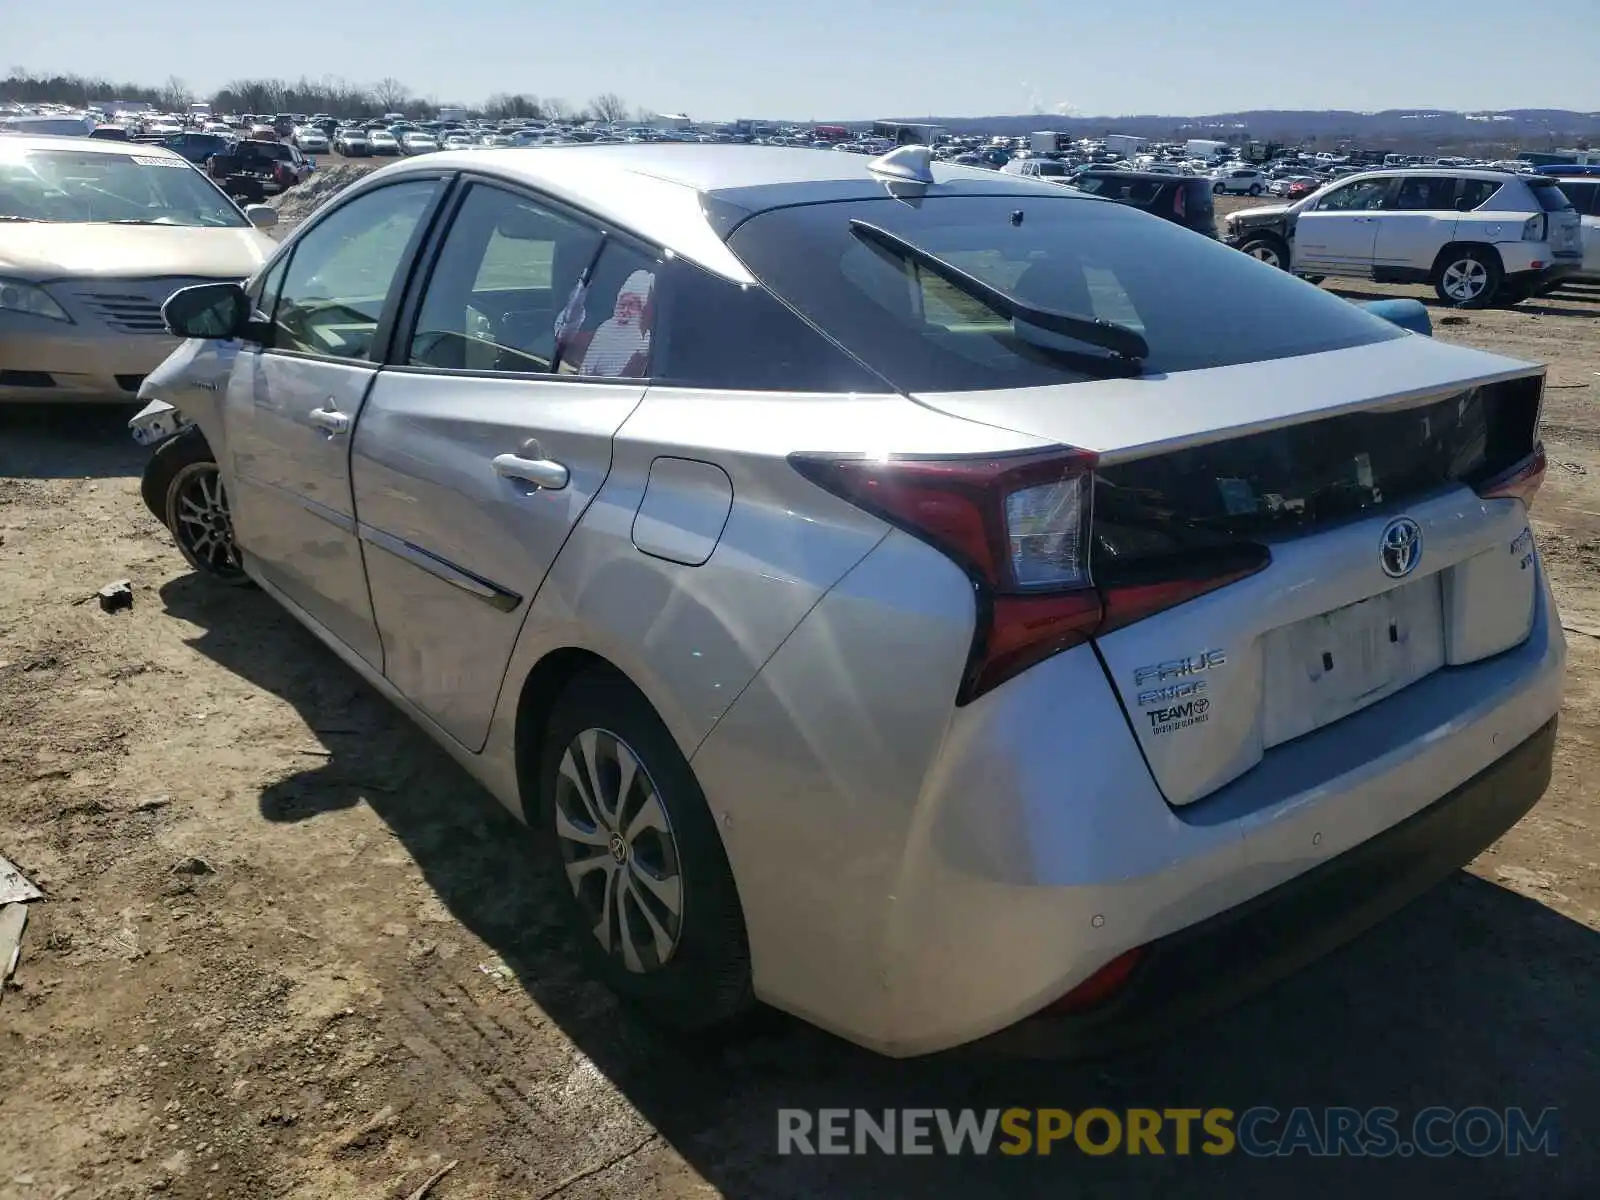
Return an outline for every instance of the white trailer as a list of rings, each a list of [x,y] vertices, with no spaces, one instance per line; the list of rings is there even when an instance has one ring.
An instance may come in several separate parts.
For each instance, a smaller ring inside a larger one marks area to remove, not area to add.
[[[1185,156],[1192,159],[1202,159],[1208,161],[1213,161],[1227,153],[1229,147],[1226,141],[1206,139],[1189,139],[1185,145]]]
[[[1120,158],[1131,159],[1143,150],[1148,139],[1132,135],[1108,134],[1104,139],[1106,151],[1117,154]]]
[[[1046,154],[1058,152],[1064,148],[1064,144],[1068,139],[1067,135],[1052,131],[1040,131],[1029,134],[1029,147],[1032,152]]]

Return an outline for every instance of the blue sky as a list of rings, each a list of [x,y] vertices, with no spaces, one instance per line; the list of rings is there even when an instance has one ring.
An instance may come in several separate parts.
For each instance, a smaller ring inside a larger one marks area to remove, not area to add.
[[[634,105],[706,119],[761,115],[802,119],[1069,112],[1082,115],[1193,114],[1254,108],[1545,107],[1600,111],[1600,0],[1226,0],[1222,3],[1167,0],[1074,4],[1053,0],[795,0],[783,5],[712,0],[614,0],[610,3],[548,5],[535,0],[343,0],[277,0],[176,8],[103,4],[70,20],[61,6],[15,3],[3,19],[0,66],[161,82],[175,74],[202,93],[241,75],[338,76],[362,83],[390,75],[440,102],[473,101],[502,90],[581,101],[614,91]]]

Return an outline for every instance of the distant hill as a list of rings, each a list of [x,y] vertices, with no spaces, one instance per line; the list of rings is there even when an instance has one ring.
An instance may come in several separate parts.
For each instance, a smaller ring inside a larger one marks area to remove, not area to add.
[[[1039,130],[1055,130],[1081,137],[1115,132],[1168,140],[1194,137],[1245,138],[1325,145],[1345,141],[1362,145],[1413,145],[1419,150],[1454,144],[1513,145],[1534,149],[1600,144],[1600,113],[1552,109],[1518,109],[1472,112],[1420,108],[1364,112],[1336,110],[1258,110],[1195,116],[1154,115],[1106,116],[1011,115],[982,117],[895,117],[941,125],[957,133],[985,133],[1013,136]]]

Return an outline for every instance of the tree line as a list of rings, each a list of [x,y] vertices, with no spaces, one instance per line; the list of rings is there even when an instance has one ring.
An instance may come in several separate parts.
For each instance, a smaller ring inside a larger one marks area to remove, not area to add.
[[[147,103],[164,112],[184,112],[192,102],[208,101],[218,113],[324,113],[341,117],[370,117],[395,112],[422,119],[435,117],[441,105],[436,98],[419,96],[401,81],[390,77],[365,85],[337,78],[309,79],[246,78],[234,80],[209,95],[198,94],[175,75],[159,86],[69,74],[45,75],[14,67],[0,83],[0,101],[27,104],[59,104],[84,107],[116,100]],[[562,98],[499,92],[468,108],[470,116],[493,118],[509,117],[571,121],[594,119],[612,122],[649,119],[647,110],[631,108],[621,96],[608,92],[593,97],[585,104],[572,104]]]

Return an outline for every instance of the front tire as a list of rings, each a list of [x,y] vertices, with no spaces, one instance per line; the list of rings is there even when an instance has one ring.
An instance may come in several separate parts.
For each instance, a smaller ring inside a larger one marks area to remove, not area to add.
[[[1213,186],[1213,195],[1222,195],[1226,193],[1226,188],[1222,183],[1218,183]]]
[[[553,842],[572,929],[596,975],[645,1019],[679,1030],[700,1030],[730,1022],[753,1007],[748,942],[735,884],[715,821],[690,766],[656,712],[631,683],[611,669],[595,669],[573,678],[556,702],[540,755],[537,822],[542,838]]]
[[[1486,307],[1493,302],[1501,287],[1503,274],[1498,256],[1489,251],[1477,249],[1462,249],[1449,252],[1442,257],[1436,269],[1434,282],[1436,293],[1441,300],[1456,307],[1474,309]]]
[[[228,499],[214,456],[199,429],[191,425],[156,447],[141,479],[141,494],[147,506],[168,529],[190,568],[230,586],[248,586],[251,582],[245,571],[235,539]]]
[[[1240,252],[1276,268],[1287,270],[1290,264],[1290,254],[1286,245],[1277,236],[1267,235],[1258,235],[1247,239],[1239,245]]]

